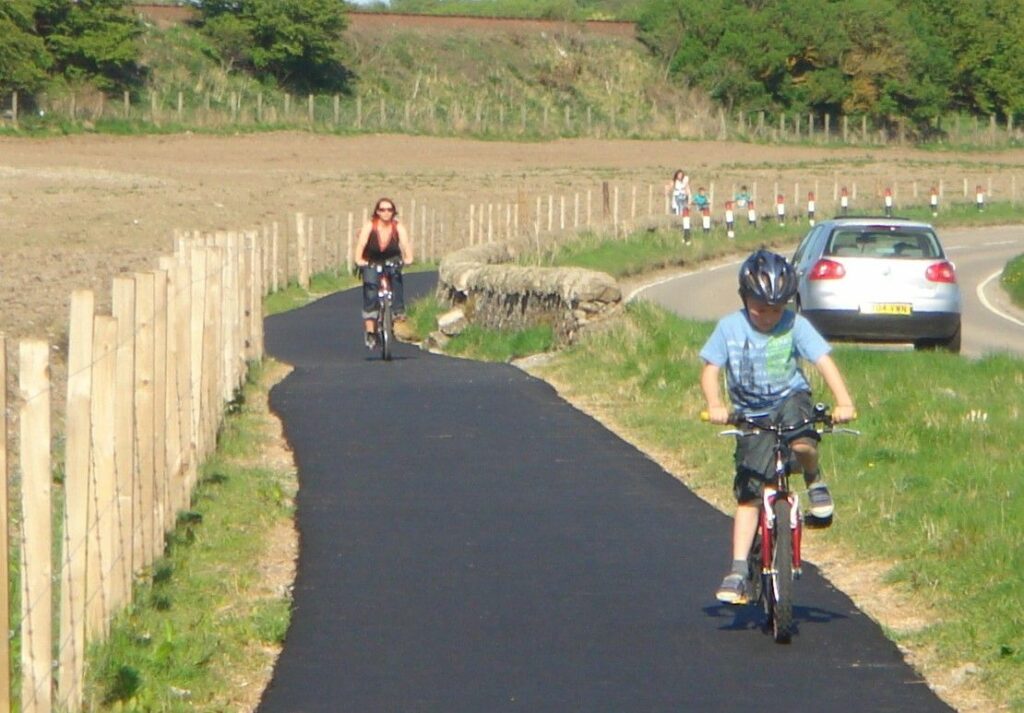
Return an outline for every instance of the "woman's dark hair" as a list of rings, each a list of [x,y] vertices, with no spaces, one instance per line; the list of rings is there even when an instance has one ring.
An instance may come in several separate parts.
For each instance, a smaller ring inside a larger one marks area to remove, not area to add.
[[[394,209],[392,213],[392,219],[398,216],[397,206],[395,202],[389,198],[383,197],[376,202],[375,207],[373,212],[374,216],[378,215],[379,210],[382,203],[388,203]]]

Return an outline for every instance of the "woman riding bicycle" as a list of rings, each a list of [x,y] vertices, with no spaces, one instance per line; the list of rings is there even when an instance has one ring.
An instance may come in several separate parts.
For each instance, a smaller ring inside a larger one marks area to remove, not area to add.
[[[729,398],[734,409],[746,415],[765,414],[776,422],[796,426],[812,416],[811,388],[797,361],[802,358],[816,365],[834,397],[833,421],[840,423],[855,418],[854,405],[826,341],[805,318],[785,308],[798,289],[796,273],[783,256],[761,249],[748,256],[739,271],[739,292],[744,308],[721,319],[699,354],[704,363],[700,381],[711,423],[725,424],[730,412],[720,397],[720,370],[725,369]],[[737,438],[734,492],[738,503],[733,528],[732,566],[715,595],[724,603],[744,602],[744,582],[748,570],[747,557],[757,527],[762,488],[773,473],[773,438],[770,433]],[[805,475],[811,517],[823,525],[830,523],[834,504],[819,471],[817,444],[820,437],[811,426],[792,435],[791,448]]]
[[[377,330],[376,322],[379,275],[374,266],[389,264],[396,266],[392,280],[393,303],[396,321],[404,319],[404,293],[401,266],[413,263],[413,249],[411,240],[404,226],[398,221],[395,202],[388,198],[382,198],[377,201],[372,218],[361,229],[355,245],[355,264],[361,268],[363,283],[363,299],[362,314],[365,334],[364,338],[366,346],[371,349],[376,348]]]

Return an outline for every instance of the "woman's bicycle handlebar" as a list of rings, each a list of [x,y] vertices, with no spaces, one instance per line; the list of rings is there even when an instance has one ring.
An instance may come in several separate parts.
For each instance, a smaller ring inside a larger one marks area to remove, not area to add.
[[[726,424],[741,427],[722,431],[719,435],[728,435],[745,436],[760,432],[769,432],[781,435],[785,433],[802,429],[808,425],[812,425],[821,433],[836,433],[854,435],[861,435],[859,430],[835,425],[829,405],[820,402],[814,405],[813,415],[809,418],[792,425],[771,424],[766,421],[766,414],[758,414],[750,415],[735,411],[730,412]],[[700,420],[710,422],[710,415],[708,411],[701,411]]]

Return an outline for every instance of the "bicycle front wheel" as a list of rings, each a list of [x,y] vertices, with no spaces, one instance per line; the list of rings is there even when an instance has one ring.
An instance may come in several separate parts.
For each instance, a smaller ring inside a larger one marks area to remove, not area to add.
[[[386,361],[390,361],[392,357],[393,325],[393,319],[392,306],[390,300],[385,300],[383,305],[379,328],[382,359]]]
[[[793,623],[793,550],[792,531],[790,526],[791,504],[787,499],[780,497],[773,504],[774,522],[774,547],[772,569],[773,569],[771,598],[773,606],[772,619],[772,628],[775,641],[781,643],[788,643],[791,639]]]

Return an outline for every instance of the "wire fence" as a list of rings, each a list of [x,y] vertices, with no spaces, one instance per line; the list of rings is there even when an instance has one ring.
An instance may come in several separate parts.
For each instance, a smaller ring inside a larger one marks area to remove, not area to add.
[[[950,116],[934,126],[923,136],[901,121],[880,121],[864,115],[752,112],[693,115],[680,105],[634,102],[622,109],[547,103],[537,100],[512,102],[492,93],[461,100],[413,94],[406,98],[378,95],[290,95],[241,90],[199,93],[192,90],[151,89],[138,94],[127,92],[115,97],[95,91],[23,99],[15,92],[0,99],[0,125],[14,130],[56,121],[91,130],[105,124],[126,123],[156,129],[253,130],[289,127],[324,132],[404,133],[497,138],[600,138],[748,140],[769,142],[874,145],[907,144],[922,139],[959,145],[1014,146],[1024,144],[1024,133],[1010,118],[1001,123],[996,117]]]

